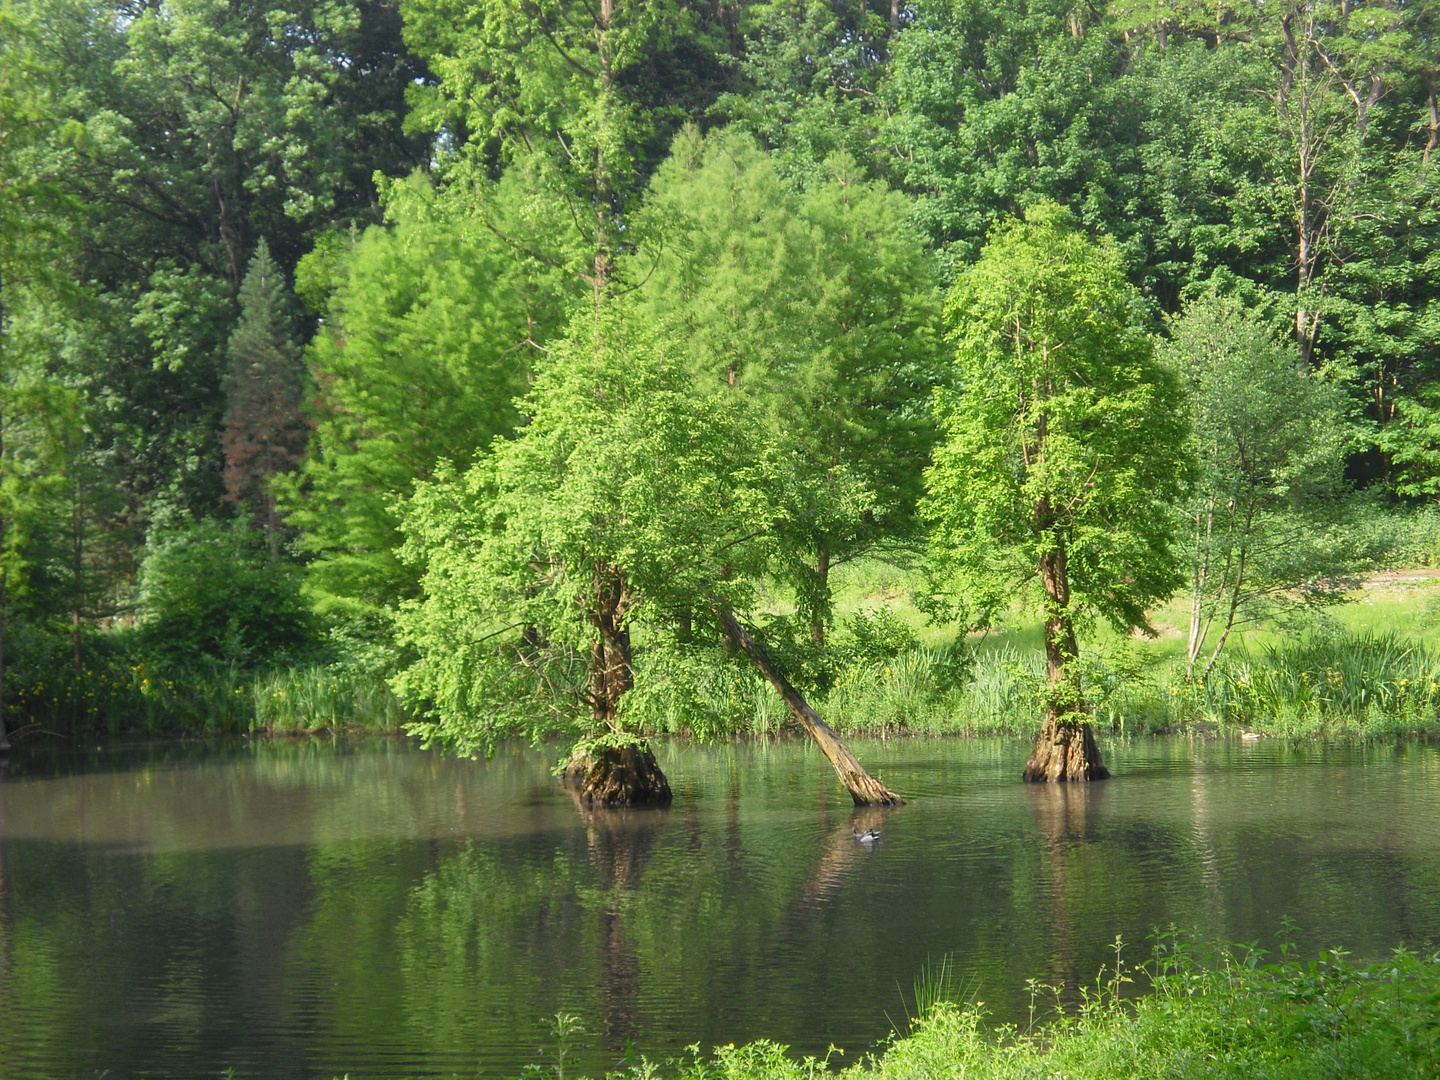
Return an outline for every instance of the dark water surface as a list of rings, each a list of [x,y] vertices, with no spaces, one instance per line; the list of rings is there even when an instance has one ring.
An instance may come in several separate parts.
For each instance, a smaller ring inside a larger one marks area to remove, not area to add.
[[[886,1034],[921,966],[948,954],[998,1020],[1024,1019],[1027,976],[1073,988],[1091,981],[1120,933],[1140,960],[1151,929],[1173,922],[1227,940],[1270,944],[1288,916],[1303,952],[1341,944],[1364,956],[1440,939],[1440,751],[1430,747],[1330,748],[1144,740],[1105,748],[1118,778],[1090,789],[1035,789],[1017,781],[1027,747],[1011,741],[911,741],[854,747],[910,803],[897,813],[853,815],[822,759],[805,743],[661,749],[677,798],[669,811],[586,813],[550,780],[542,754],[513,747],[488,763],[456,762],[387,741],[272,746],[168,744],[50,758],[17,754],[0,782],[0,1077],[205,1077],[233,1068],[238,1076],[515,1075],[549,1041],[541,1018],[563,1009],[580,1015],[589,1030],[579,1064],[591,1072],[616,1064],[628,1042],[651,1057],[764,1035],[814,1053],[834,1042],[852,1059]],[[855,840],[855,828],[880,830],[872,846]]]

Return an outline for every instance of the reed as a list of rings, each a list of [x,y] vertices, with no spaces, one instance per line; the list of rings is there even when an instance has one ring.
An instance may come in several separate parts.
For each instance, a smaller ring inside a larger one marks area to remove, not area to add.
[[[1353,633],[1312,633],[1237,654],[1219,666],[1205,685],[1196,688],[1195,712],[1222,721],[1287,735],[1330,734],[1371,735],[1432,729],[1440,718],[1440,657],[1421,644],[1406,641],[1393,634]]]
[[[259,676],[251,684],[252,715],[250,729],[273,733],[303,733],[327,730],[395,731],[405,719],[398,701],[383,679],[334,669],[319,665],[277,669]]]

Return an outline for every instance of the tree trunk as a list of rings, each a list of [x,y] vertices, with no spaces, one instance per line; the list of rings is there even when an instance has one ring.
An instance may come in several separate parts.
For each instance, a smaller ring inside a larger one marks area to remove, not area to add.
[[[672,799],[672,791],[651,750],[643,746],[632,745],[616,748],[606,748],[591,756],[572,762],[566,771],[566,778],[578,784],[580,800],[593,806],[610,808],[640,805],[668,805]]]
[[[1047,699],[1044,725],[1023,773],[1024,780],[1032,782],[1088,781],[1108,778],[1083,704],[1075,662],[1078,656],[1078,647],[1069,606],[1070,594],[1065,546],[1058,544],[1041,559],[1040,572],[1049,600],[1045,631],[1047,670]]]
[[[714,609],[725,632],[751,659],[784,700],[798,721],[815,741],[832,765],[857,806],[868,805],[903,805],[903,801],[867,773],[847,747],[775,666],[764,649],[738,621],[728,607],[717,604]]]
[[[72,516],[72,567],[73,579],[72,602],[72,660],[74,679],[74,695],[72,703],[72,724],[78,731],[83,705],[83,663],[81,633],[84,592],[83,560],[84,528],[83,489],[77,478],[74,489],[74,500]]]
[[[5,720],[5,681],[4,652],[6,621],[6,561],[4,555],[5,531],[7,522],[4,505],[0,505],[0,753],[6,753],[10,748]],[[3,486],[5,457],[4,435],[5,423],[4,403],[0,401],[0,486]],[[3,279],[0,279],[0,366],[4,361],[5,310],[4,305]]]
[[[1209,659],[1201,681],[1208,680],[1216,665],[1219,656],[1228,640],[1235,623],[1242,594],[1249,534],[1253,518],[1253,512],[1247,513],[1244,537],[1237,561],[1236,576],[1227,611],[1226,623],[1218,641]]]
[[[1202,627],[1208,630],[1208,624],[1203,623],[1204,605],[1204,593],[1207,586],[1214,515],[1214,494],[1207,501],[1203,529],[1197,516],[1195,533],[1196,537],[1196,554],[1193,571],[1190,619],[1187,646],[1187,677],[1192,676],[1194,663],[1204,642]]]
[[[1428,80],[1427,111],[1428,133],[1426,142],[1422,155],[1422,164],[1428,164],[1432,154],[1440,142],[1440,102],[1437,102],[1436,78],[1433,71]]]
[[[590,669],[590,707],[596,726],[624,736],[616,720],[622,697],[633,687],[632,647],[626,619],[634,601],[623,574],[617,571],[598,575],[592,621],[599,633],[592,646]],[[604,807],[670,803],[672,797],[670,788],[651,751],[642,743],[634,742],[618,747],[606,747],[592,756],[573,757],[565,769],[565,779],[578,784],[582,801]]]

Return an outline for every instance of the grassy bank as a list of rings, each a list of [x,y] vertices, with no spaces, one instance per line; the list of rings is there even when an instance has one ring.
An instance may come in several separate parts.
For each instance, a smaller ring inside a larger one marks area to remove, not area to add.
[[[1156,638],[1120,637],[1099,626],[1082,640],[1082,681],[1099,729],[1126,734],[1174,732],[1256,733],[1287,738],[1378,738],[1440,735],[1440,572],[1428,564],[1374,573],[1347,602],[1318,613],[1244,626],[1234,635],[1211,672],[1192,676],[1183,658],[1188,613],[1180,600],[1151,613]],[[771,648],[828,721],[843,735],[1011,735],[1030,739],[1038,729],[1044,674],[1039,626],[1016,617],[982,635],[957,636],[955,629],[930,625],[911,601],[917,572],[882,561],[860,561],[835,570],[836,617],[825,647],[810,644],[808,626],[787,625],[784,602],[773,603]],[[177,667],[146,656],[126,631],[87,634],[78,671],[67,638],[11,635],[7,649],[7,720],[23,739],[38,732],[140,734],[395,730],[404,720],[394,694],[364,663],[246,668],[210,660]],[[775,736],[789,716],[778,696],[744,658],[725,657],[715,645],[653,647],[637,644],[638,683],[626,703],[638,728],[655,737]],[[1410,563],[1430,561],[1431,536],[1413,530]]]
[[[1211,673],[1191,675],[1183,662],[1141,642],[1100,643],[1082,658],[1082,683],[1098,727],[1121,734],[1249,732],[1287,738],[1385,738],[1440,735],[1440,649],[1395,634],[1320,626],[1293,636],[1241,644],[1221,658]],[[1030,738],[1038,731],[1046,675],[1041,651],[1012,643],[980,646],[964,640],[955,644],[918,645],[891,656],[842,658],[826,680],[809,683],[810,700],[841,735],[1012,735]],[[636,717],[648,734],[717,737],[731,732],[767,738],[778,733],[788,716],[779,696],[746,664],[672,658],[636,700]]]
[[[88,637],[78,670],[71,655],[51,656],[33,648],[8,670],[6,718],[16,739],[100,733],[113,735],[230,734],[259,731],[277,734],[348,730],[395,731],[403,720],[396,698],[380,678],[319,664],[248,670],[237,664],[207,660],[178,667],[135,655],[119,635]]]
[[[1203,963],[1172,942],[1143,967],[1103,973],[1077,1009],[1056,1009],[1049,988],[1032,986],[1035,1020],[1025,1028],[987,1029],[982,1004],[935,1003],[881,1054],[850,1066],[839,1074],[849,1080],[917,1080],[943,1077],[970,1080],[1123,1080],[1146,1076],[1171,1080],[1365,1078],[1383,1080],[1440,1076],[1440,957],[1399,952],[1383,963],[1357,967],[1337,951],[1318,961],[1264,964],[1254,951],[1224,951]],[[672,1067],[678,1080],[813,1080],[832,1075],[837,1061],[796,1060],[780,1045],[762,1042],[739,1047],[724,1047]],[[630,1072],[648,1079],[672,1071],[641,1065]]]

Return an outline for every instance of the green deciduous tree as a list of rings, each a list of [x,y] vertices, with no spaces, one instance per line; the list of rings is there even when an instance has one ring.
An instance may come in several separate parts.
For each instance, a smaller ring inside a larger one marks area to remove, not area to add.
[[[43,49],[43,32],[31,5],[0,2],[0,752],[9,748],[4,712],[5,629],[15,593],[26,586],[33,560],[32,539],[28,534],[46,495],[60,486],[65,454],[77,424],[76,397],[51,376],[48,323],[67,318],[66,278],[78,209],[59,183],[67,167],[74,165],[73,146],[80,133],[78,125],[66,122],[61,106],[61,71]]]
[[[656,175],[648,208],[650,231],[666,240],[641,293],[651,317],[668,319],[687,336],[693,364],[713,386],[731,388],[768,422],[771,439],[792,462],[786,490],[775,498],[792,504],[785,542],[790,558],[782,570],[796,585],[816,642],[822,642],[829,605],[829,569],[879,545],[913,542],[918,534],[916,506],[934,432],[927,399],[940,373],[938,349],[939,296],[929,255],[909,221],[905,197],[859,177],[851,160],[841,155],[803,191],[790,190],[750,136],[731,131],[702,138],[692,130],[677,139],[673,156]]]
[[[400,619],[404,639],[421,657],[397,682],[402,695],[426,713],[412,731],[465,752],[488,746],[505,733],[564,733],[577,740],[570,767],[586,800],[606,805],[669,800],[669,787],[627,713],[627,698],[636,681],[635,635],[651,642],[673,631],[676,611],[696,615],[753,658],[816,740],[857,802],[897,802],[894,795],[872,779],[790,684],[734,613],[753,604],[757,580],[772,557],[784,508],[775,504],[777,463],[737,395],[697,378],[685,355],[683,338],[637,318],[628,304],[604,309],[596,348],[596,316],[582,315],[567,338],[554,344],[520,406],[529,423],[461,477],[451,473],[418,487],[405,515],[406,553],[424,566],[424,600],[408,603]]]
[[[763,487],[734,453],[745,441],[736,410],[717,389],[699,392],[672,340],[612,312],[605,314],[601,349],[593,347],[590,318],[582,319],[573,337],[555,344],[521,405],[530,422],[462,477],[452,473],[418,487],[405,518],[408,555],[424,563],[425,600],[408,605],[401,619],[405,638],[422,656],[400,679],[401,694],[427,712],[412,730],[464,752],[491,745],[499,735],[519,730],[535,736],[558,730],[577,738],[577,755],[593,758],[581,790],[587,799],[607,804],[669,800],[668,784],[626,720],[624,697],[634,683],[632,632],[660,625],[664,612],[713,594],[732,604],[749,597],[748,578],[719,572],[722,558],[740,559],[763,517]]]
[[[505,233],[511,242],[538,260],[570,270],[601,298],[613,276],[617,256],[630,246],[624,223],[645,178],[638,167],[658,120],[657,109],[640,93],[635,76],[652,56],[665,50],[689,22],[675,0],[487,0],[463,6],[464,18],[451,0],[408,0],[406,40],[428,60],[440,79],[437,88],[417,87],[411,95],[411,126],[458,135],[464,152],[451,163],[456,176],[472,170],[486,177],[498,164],[523,176],[534,200],[529,227]]]
[[[64,190],[87,208],[69,273],[86,291],[67,344],[67,379],[87,387],[87,453],[106,464],[108,486],[121,496],[105,527],[138,553],[149,526],[222,511],[225,347],[238,313],[235,298],[257,238],[265,236],[280,267],[288,272],[316,234],[336,223],[378,221],[376,172],[403,175],[429,159],[429,138],[402,131],[405,90],[430,76],[403,48],[398,5],[388,0],[323,0],[289,5],[185,0],[162,4],[92,3],[87,0],[27,0],[38,26],[39,48],[60,73],[60,115],[85,122],[85,141],[61,176]]]
[[[1344,491],[1343,461],[1361,433],[1351,420],[1344,387],[1327,373],[1314,372],[1301,362],[1299,347],[1278,342],[1261,314],[1235,301],[1210,297],[1192,304],[1170,326],[1170,340],[1161,353],[1188,389],[1194,453],[1200,469],[1186,513],[1192,536],[1190,618],[1186,657],[1192,667],[1209,647],[1204,674],[1209,674],[1235,626],[1267,615],[1292,602],[1321,603],[1338,599],[1352,583],[1356,555],[1334,527]]]
[[[955,586],[987,612],[1016,598],[1043,611],[1049,685],[1043,729],[1024,774],[1031,780],[1084,780],[1107,776],[1088,723],[1078,677],[1076,620],[1099,614],[1121,629],[1147,628],[1146,606],[1169,595],[1179,582],[1174,551],[1174,508],[1189,470],[1179,388],[1172,374],[1155,360],[1135,291],[1126,283],[1122,259],[1112,243],[1088,240],[1065,211],[1051,204],[996,232],[976,265],[957,281],[946,304],[955,344],[957,389],[938,394],[944,440],[927,475],[926,511],[933,524],[936,555],[955,576]]]
[[[327,242],[335,284],[314,298],[324,306],[325,324],[309,351],[315,385],[315,434],[308,459],[283,496],[287,520],[302,531],[302,547],[310,554],[307,583],[322,612],[375,619],[418,594],[418,570],[400,562],[397,501],[408,496],[416,483],[432,479],[439,461],[465,471],[498,435],[508,434],[520,418],[513,399],[524,392],[536,353],[561,325],[563,294],[547,267],[521,257],[488,228],[484,219],[436,193],[420,179],[394,187],[386,197],[393,226]],[[301,265],[313,279],[324,249]]]
[[[891,3],[892,23],[880,6],[870,7],[862,0],[777,0],[746,5],[747,44],[736,65],[744,79],[743,89],[724,95],[716,105],[732,125],[755,136],[774,156],[777,167],[786,180],[803,187],[826,178],[826,162],[842,151],[861,163],[870,163],[882,112],[877,90],[885,75],[888,47],[897,30],[902,4]]]

